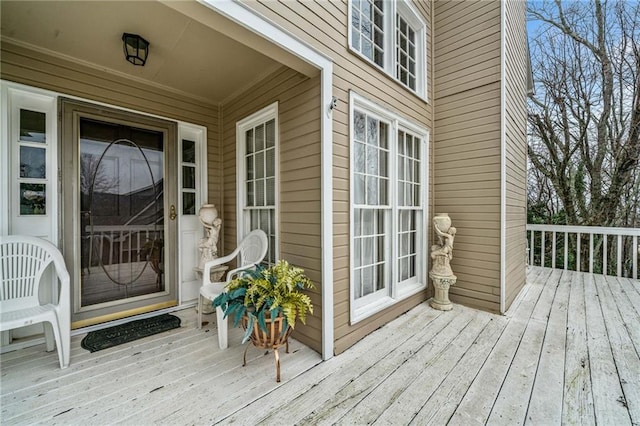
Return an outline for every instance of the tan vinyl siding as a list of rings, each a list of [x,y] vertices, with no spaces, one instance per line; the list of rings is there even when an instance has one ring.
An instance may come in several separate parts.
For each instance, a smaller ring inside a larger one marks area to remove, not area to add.
[[[1,46],[1,78],[7,80],[99,102],[204,126],[207,128],[208,185],[209,202],[220,205],[222,201],[221,192],[221,161],[218,141],[219,126],[217,105],[209,104],[154,87],[146,85],[111,74],[39,52],[3,42]]]
[[[451,301],[495,312],[500,310],[500,174],[501,166],[500,63],[500,1],[436,1],[434,5],[434,105],[435,110],[434,131],[434,180],[435,212],[448,212],[457,231],[452,268],[459,280],[450,290]]]
[[[526,136],[526,81],[528,57],[526,27],[526,3],[519,1],[506,1],[506,16],[505,31],[506,40],[505,53],[505,82],[506,94],[505,98],[506,148],[505,157],[506,175],[506,213],[505,310],[509,307],[526,282],[526,174],[527,141]]]
[[[337,107],[333,112],[333,166],[334,246],[334,320],[335,354],[341,353],[370,332],[426,299],[428,293],[422,292],[352,326],[349,322],[349,178],[349,91],[354,91],[414,122],[431,130],[432,106],[373,65],[348,50],[348,1],[321,1],[317,2],[301,1],[274,2],[276,1],[245,1],[247,6],[294,34],[333,59],[333,94],[338,100]],[[430,46],[431,6],[429,2],[413,1],[413,6],[427,24],[427,69],[431,67]],[[431,85],[427,71],[427,94],[431,99]]]
[[[223,144],[225,199],[223,211],[225,234],[229,237],[227,245],[230,249],[235,246],[237,225],[236,220],[237,203],[236,196],[236,123],[278,100],[279,150],[280,167],[279,182],[279,239],[280,257],[302,268],[318,287],[311,295],[314,311],[313,315],[307,317],[307,326],[300,324],[296,327],[294,337],[317,351],[321,351],[321,340],[322,300],[320,296],[321,280],[321,254],[320,164],[320,77],[310,78],[284,67],[222,105],[223,124]]]

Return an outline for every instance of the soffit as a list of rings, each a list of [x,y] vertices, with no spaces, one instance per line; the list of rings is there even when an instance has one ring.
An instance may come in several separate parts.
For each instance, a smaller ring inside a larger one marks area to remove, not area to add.
[[[1,34],[3,38],[68,58],[72,58],[100,69],[131,77],[168,88],[213,103],[219,103],[283,65],[270,57],[226,36],[197,20],[186,16],[174,7],[153,1],[10,1],[2,0],[0,4],[1,20]],[[125,32],[139,34],[150,42],[150,51],[148,61],[144,67],[131,65],[124,58],[121,36]],[[207,9],[203,13],[216,14]]]

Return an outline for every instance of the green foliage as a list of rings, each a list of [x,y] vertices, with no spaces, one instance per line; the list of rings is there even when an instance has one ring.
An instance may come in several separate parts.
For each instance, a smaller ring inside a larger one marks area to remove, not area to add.
[[[274,265],[267,268],[258,264],[255,269],[249,270],[242,273],[228,284],[225,292],[214,299],[213,305],[222,309],[226,316],[234,315],[234,326],[238,325],[241,317],[246,314],[249,318],[249,323],[242,343],[247,341],[253,329],[253,320],[256,319],[261,330],[267,331],[266,321],[267,311],[272,318],[282,315],[285,319],[283,334],[290,325],[294,329],[298,317],[305,324],[307,312],[313,314],[313,308],[310,297],[301,290],[315,288],[314,284],[304,273],[303,269],[290,265],[287,261],[281,260]]]

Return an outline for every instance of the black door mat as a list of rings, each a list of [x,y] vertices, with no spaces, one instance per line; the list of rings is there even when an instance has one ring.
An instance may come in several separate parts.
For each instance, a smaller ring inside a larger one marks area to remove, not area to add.
[[[176,328],[180,327],[181,319],[175,316],[168,314],[163,314],[158,316],[138,320],[96,331],[90,332],[85,336],[81,342],[82,348],[94,352],[115,346],[149,336]]]

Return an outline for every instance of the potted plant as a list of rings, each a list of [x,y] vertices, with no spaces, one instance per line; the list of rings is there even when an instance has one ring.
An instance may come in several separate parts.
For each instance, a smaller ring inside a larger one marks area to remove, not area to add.
[[[255,269],[245,271],[229,282],[224,292],[213,300],[213,306],[222,308],[226,317],[234,315],[233,326],[241,324],[245,330],[242,344],[250,340],[254,346],[265,349],[273,349],[276,359],[277,381],[280,382],[278,347],[286,344],[288,353],[288,338],[298,319],[304,324],[308,313],[313,313],[313,307],[310,298],[302,290],[315,288],[314,284],[304,273],[303,269],[290,265],[286,260],[280,260],[274,265],[267,267],[258,264]],[[246,355],[247,349],[245,349],[243,365],[246,365]]]

